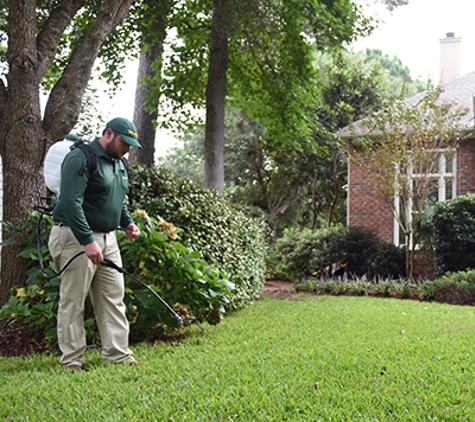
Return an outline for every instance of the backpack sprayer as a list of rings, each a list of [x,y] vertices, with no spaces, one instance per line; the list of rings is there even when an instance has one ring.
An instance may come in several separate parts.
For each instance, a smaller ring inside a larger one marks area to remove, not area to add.
[[[86,170],[92,172],[95,168],[95,156],[88,142],[69,134],[64,140],[53,144],[46,154],[44,166],[44,173],[45,183],[48,188],[57,195],[59,195],[60,189],[61,164],[64,158],[69,151],[77,147],[83,150],[88,161]],[[41,253],[41,220],[45,214],[51,215],[54,208],[53,198],[41,198],[49,203],[48,206],[34,205],[33,209],[40,212],[40,216],[37,225],[37,243],[39,263],[41,271],[44,277],[48,279],[58,276],[63,273],[76,258],[85,253],[84,251],[80,252],[72,257],[59,271],[51,275],[46,274]],[[145,283],[138,277],[126,271],[108,258],[104,257],[102,265],[115,269],[115,270],[132,278],[150,291],[174,317],[180,325],[183,325],[183,319],[175,311],[158,293]]]

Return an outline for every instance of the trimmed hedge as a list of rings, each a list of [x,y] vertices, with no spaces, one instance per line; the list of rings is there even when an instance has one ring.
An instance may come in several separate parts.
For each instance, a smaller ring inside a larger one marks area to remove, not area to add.
[[[430,301],[461,305],[475,305],[475,270],[465,271],[449,272],[442,276],[432,281],[427,281],[418,287],[418,293],[421,300]]]
[[[230,204],[223,195],[211,190],[203,189],[190,180],[179,177],[166,167],[158,167],[148,168],[135,164],[131,166],[130,173],[133,183],[133,208],[144,208],[149,215],[161,217],[183,230],[180,241],[190,249],[198,251],[207,262],[226,274],[231,282],[235,284],[235,291],[227,308],[238,309],[254,301],[260,297],[265,282],[266,228],[264,216],[255,209],[238,209]]]

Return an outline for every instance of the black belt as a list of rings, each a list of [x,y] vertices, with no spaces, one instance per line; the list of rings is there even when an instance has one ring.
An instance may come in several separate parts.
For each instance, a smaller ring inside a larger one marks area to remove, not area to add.
[[[66,222],[62,222],[60,221],[58,222],[54,222],[55,227],[56,226],[63,227],[69,227],[69,226]]]

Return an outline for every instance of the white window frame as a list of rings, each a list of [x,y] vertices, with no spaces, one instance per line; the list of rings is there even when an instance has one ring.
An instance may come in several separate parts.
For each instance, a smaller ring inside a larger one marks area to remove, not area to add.
[[[447,181],[449,180],[452,191],[452,197],[448,199],[456,198],[457,194],[456,189],[456,155],[457,157],[456,150],[452,149],[444,149],[439,151],[439,172],[428,176],[438,180],[438,195],[437,202],[441,202],[447,200],[447,190],[446,188],[448,185]],[[395,217],[394,220],[394,244],[397,246],[401,246],[405,245],[405,236],[402,236],[401,229]],[[396,192],[394,202],[395,208],[397,213],[400,214],[400,204],[398,192]],[[450,172],[446,171],[447,167],[447,156],[451,154],[452,156],[452,171]],[[419,174],[412,174],[411,170],[411,179],[417,178]],[[412,199],[409,205],[412,209]],[[412,216],[413,212],[405,214]],[[404,238],[404,242],[400,240]]]

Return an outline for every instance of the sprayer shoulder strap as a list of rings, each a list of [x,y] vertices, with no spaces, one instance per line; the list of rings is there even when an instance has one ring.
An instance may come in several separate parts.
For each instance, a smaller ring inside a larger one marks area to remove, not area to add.
[[[69,149],[73,150],[77,148],[81,149],[86,156],[87,164],[78,170],[78,174],[82,176],[87,171],[90,175],[95,171],[96,167],[96,157],[94,152],[88,141],[81,138],[74,142],[74,144]]]

